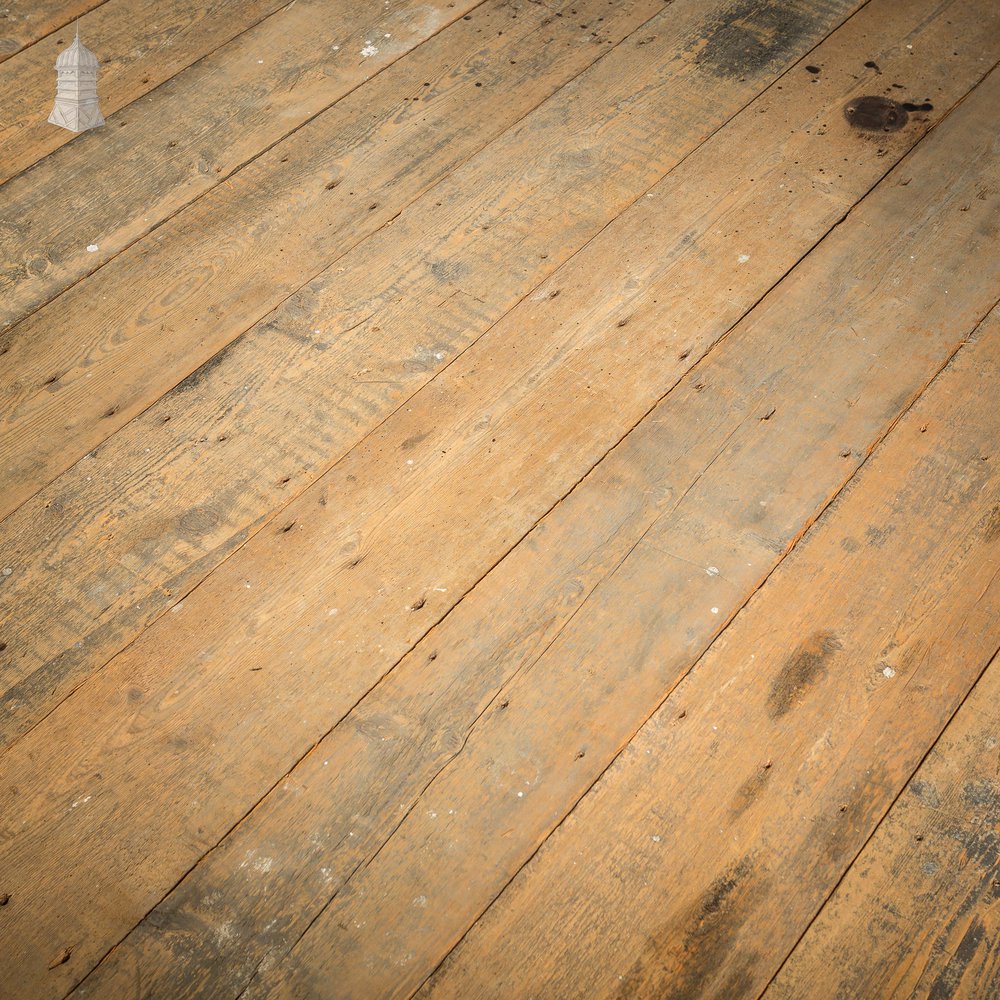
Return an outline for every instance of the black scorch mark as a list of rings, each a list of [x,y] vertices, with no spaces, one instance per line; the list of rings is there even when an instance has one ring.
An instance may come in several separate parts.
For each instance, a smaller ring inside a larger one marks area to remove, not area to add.
[[[811,15],[784,0],[737,0],[701,29],[699,42],[704,39],[694,61],[717,76],[737,79],[750,74],[756,74],[793,56],[803,39],[825,26],[818,15]]]
[[[903,105],[888,98],[877,96],[866,96],[851,100],[845,105],[844,112],[845,117],[851,126],[856,129],[869,132],[890,132],[897,131],[905,126],[909,116]]]

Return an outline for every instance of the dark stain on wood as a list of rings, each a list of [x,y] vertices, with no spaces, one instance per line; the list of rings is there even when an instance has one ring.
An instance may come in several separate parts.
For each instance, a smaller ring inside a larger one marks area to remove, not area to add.
[[[818,15],[814,17],[782,0],[736,0],[723,15],[716,18],[703,29],[704,43],[694,61],[719,77],[739,79],[747,75],[760,73],[791,56],[804,38],[820,27]]]
[[[845,118],[853,128],[867,132],[891,132],[898,131],[906,125],[909,116],[903,105],[888,98],[877,96],[864,96],[849,101],[844,108]]]
[[[672,921],[650,936],[643,951],[620,983],[616,995],[621,1000],[641,995],[670,997],[674,1000],[685,1000],[714,993],[710,986],[733,952],[734,939],[739,929],[750,916],[766,886],[759,874],[753,856],[748,854],[738,860],[719,875],[677,921]],[[745,985],[756,956],[747,955],[736,977]],[[727,993],[714,995],[740,995]]]
[[[164,398],[196,388],[222,363],[227,355],[241,337],[237,337],[196,369],[166,394]]]
[[[773,771],[769,762],[761,766],[744,781],[733,797],[730,809],[730,817],[733,821],[754,803],[764,789]]]
[[[768,712],[773,720],[786,714],[798,701],[804,691],[826,673],[828,662],[835,652],[843,648],[840,640],[831,632],[819,632],[801,645],[787,660],[772,685],[767,704]]]
[[[993,506],[991,512],[987,516],[983,530],[984,539],[988,542],[993,542],[1000,538],[1000,504]]]
[[[950,960],[934,982],[928,994],[928,1000],[947,1000],[958,995],[963,974],[975,956],[985,936],[985,927],[981,919],[977,915],[972,920]]]

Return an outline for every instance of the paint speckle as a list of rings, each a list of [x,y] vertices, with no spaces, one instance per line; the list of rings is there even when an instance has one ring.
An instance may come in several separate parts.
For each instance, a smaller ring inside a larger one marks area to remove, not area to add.
[[[712,607],[711,609],[711,613],[716,615],[719,614],[719,608],[717,607]]]
[[[368,41],[361,51],[361,55],[366,58],[373,56],[378,54],[378,48]]]
[[[716,566],[709,566],[706,570],[707,575],[712,576],[718,576],[720,571]]]
[[[896,673],[894,669],[888,665],[883,668],[882,673],[885,677],[890,678],[894,677]]]
[[[743,254],[738,255],[738,263],[743,264],[748,262],[751,258],[749,254]]]
[[[339,609],[334,607],[329,608],[327,612],[328,616],[334,616],[339,613]]]
[[[91,244],[86,247],[87,251],[92,253],[99,251],[99,246],[95,244]]]

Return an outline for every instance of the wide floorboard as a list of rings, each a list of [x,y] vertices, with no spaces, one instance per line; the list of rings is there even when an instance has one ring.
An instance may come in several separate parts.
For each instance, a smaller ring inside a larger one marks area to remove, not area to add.
[[[0,700],[0,997],[278,998],[991,997],[999,994],[1000,414],[1000,6],[985,0],[430,0],[168,3],[163,0],[45,0],[0,14]],[[47,124],[57,54],[78,19],[82,40],[98,54],[105,128],[75,135]]]

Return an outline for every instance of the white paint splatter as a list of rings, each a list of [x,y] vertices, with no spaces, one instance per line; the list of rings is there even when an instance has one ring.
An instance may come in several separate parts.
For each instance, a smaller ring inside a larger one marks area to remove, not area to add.
[[[716,566],[710,566],[706,568],[706,573],[710,576],[718,576],[720,571]]]
[[[740,254],[738,258],[738,263],[742,264],[747,262],[751,259],[749,254]]]
[[[95,244],[91,244],[86,247],[88,252],[96,252],[99,250],[99,246]]]
[[[893,668],[887,665],[882,671],[883,675],[888,678],[894,677],[896,672]]]
[[[711,609],[711,613],[717,615],[719,612],[719,608],[717,607],[712,607]]]
[[[361,51],[361,55],[367,58],[378,54],[379,49],[368,41],[365,46]]]

